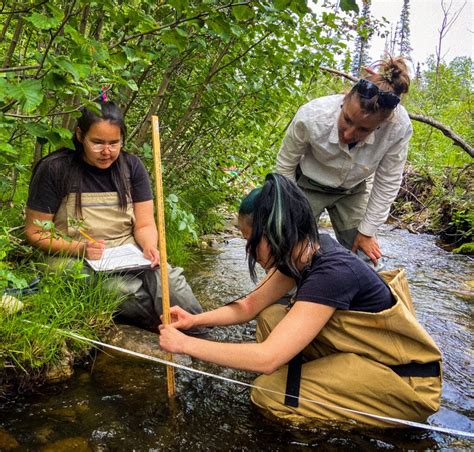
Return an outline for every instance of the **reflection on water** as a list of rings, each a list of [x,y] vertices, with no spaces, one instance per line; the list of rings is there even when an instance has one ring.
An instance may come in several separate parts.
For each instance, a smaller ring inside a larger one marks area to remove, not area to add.
[[[90,368],[78,369],[73,379],[66,384],[42,389],[40,394],[21,398],[0,408],[0,449],[35,450],[99,450],[302,450],[310,446],[326,450],[355,449],[359,450],[400,449],[421,450],[445,448],[466,449],[474,444],[466,439],[412,429],[346,431],[339,428],[320,428],[309,431],[281,425],[267,419],[250,404],[248,389],[218,380],[182,371],[176,373],[177,397],[173,405],[167,400],[165,369],[161,366],[100,354]],[[472,292],[467,282],[474,279],[474,267],[471,258],[450,254],[436,247],[432,237],[424,235],[415,236],[403,231],[386,230],[379,235],[387,268],[403,266],[407,269],[418,318],[434,338],[443,352],[444,368],[443,408],[429,420],[430,424],[474,432],[471,352]],[[254,286],[248,275],[243,240],[230,237],[219,252],[200,252],[187,272],[192,285],[207,310],[219,306],[250,291]],[[256,324],[245,325],[214,329],[213,335],[220,340],[253,340]],[[193,367],[249,383],[255,375],[194,361]]]

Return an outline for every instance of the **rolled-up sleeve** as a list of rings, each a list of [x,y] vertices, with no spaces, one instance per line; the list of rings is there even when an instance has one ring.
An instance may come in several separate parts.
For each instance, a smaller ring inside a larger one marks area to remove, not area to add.
[[[403,137],[391,146],[381,160],[376,170],[374,178],[373,186],[366,209],[365,215],[358,228],[359,233],[369,236],[374,236],[377,230],[387,219],[389,214],[390,208],[398,193],[402,179],[404,166],[407,158],[408,148],[409,141],[412,135],[413,131],[411,123],[408,123]]]
[[[294,181],[296,168],[302,157],[308,149],[309,145],[306,135],[306,127],[301,117],[303,113],[302,110],[303,106],[296,114],[289,127],[283,141],[277,157],[276,171]]]

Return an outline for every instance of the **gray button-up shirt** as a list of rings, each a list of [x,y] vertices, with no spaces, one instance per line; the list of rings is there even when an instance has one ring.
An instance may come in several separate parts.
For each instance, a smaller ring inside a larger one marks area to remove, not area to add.
[[[373,186],[364,216],[357,230],[365,235],[372,236],[376,233],[377,228],[385,222],[388,216],[390,207],[398,192],[402,178],[403,168],[407,157],[408,143],[413,131],[409,117],[404,107],[400,105],[395,109],[392,116],[386,120],[372,133],[350,150],[346,144],[339,143],[337,123],[344,97],[342,94],[314,99],[299,109],[289,127],[277,157],[277,172],[295,180],[295,170],[299,163],[304,175],[325,186],[332,187],[352,188],[373,175]]]

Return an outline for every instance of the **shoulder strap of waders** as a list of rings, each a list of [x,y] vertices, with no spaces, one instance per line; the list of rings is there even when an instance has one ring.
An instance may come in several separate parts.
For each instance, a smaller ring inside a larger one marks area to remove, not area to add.
[[[288,406],[298,407],[299,401],[300,384],[301,376],[302,362],[303,352],[300,352],[289,361],[288,365],[288,369],[284,404]]]

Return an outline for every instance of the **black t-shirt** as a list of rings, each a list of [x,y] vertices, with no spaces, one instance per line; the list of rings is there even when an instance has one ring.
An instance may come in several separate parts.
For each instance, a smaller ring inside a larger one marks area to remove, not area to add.
[[[70,167],[76,151],[64,150],[45,158],[39,165],[30,183],[29,194],[27,205],[30,209],[53,214],[57,212],[62,200],[67,194],[60,182]],[[127,166],[126,174],[129,178],[130,192],[132,202],[141,202],[153,199],[148,174],[142,162],[137,156],[121,151],[122,157]],[[83,170],[81,193],[93,193],[112,192],[116,191],[111,175],[113,165],[106,169],[101,169],[90,165],[80,159]],[[72,192],[77,192],[73,187]]]
[[[320,239],[321,248],[314,258],[310,266],[302,271],[302,277],[295,296],[295,301],[304,301],[313,302],[334,307],[340,310],[351,310],[369,312],[379,312],[389,308],[394,305],[395,301],[387,285],[376,272],[352,252],[344,248],[327,234],[321,234]]]

